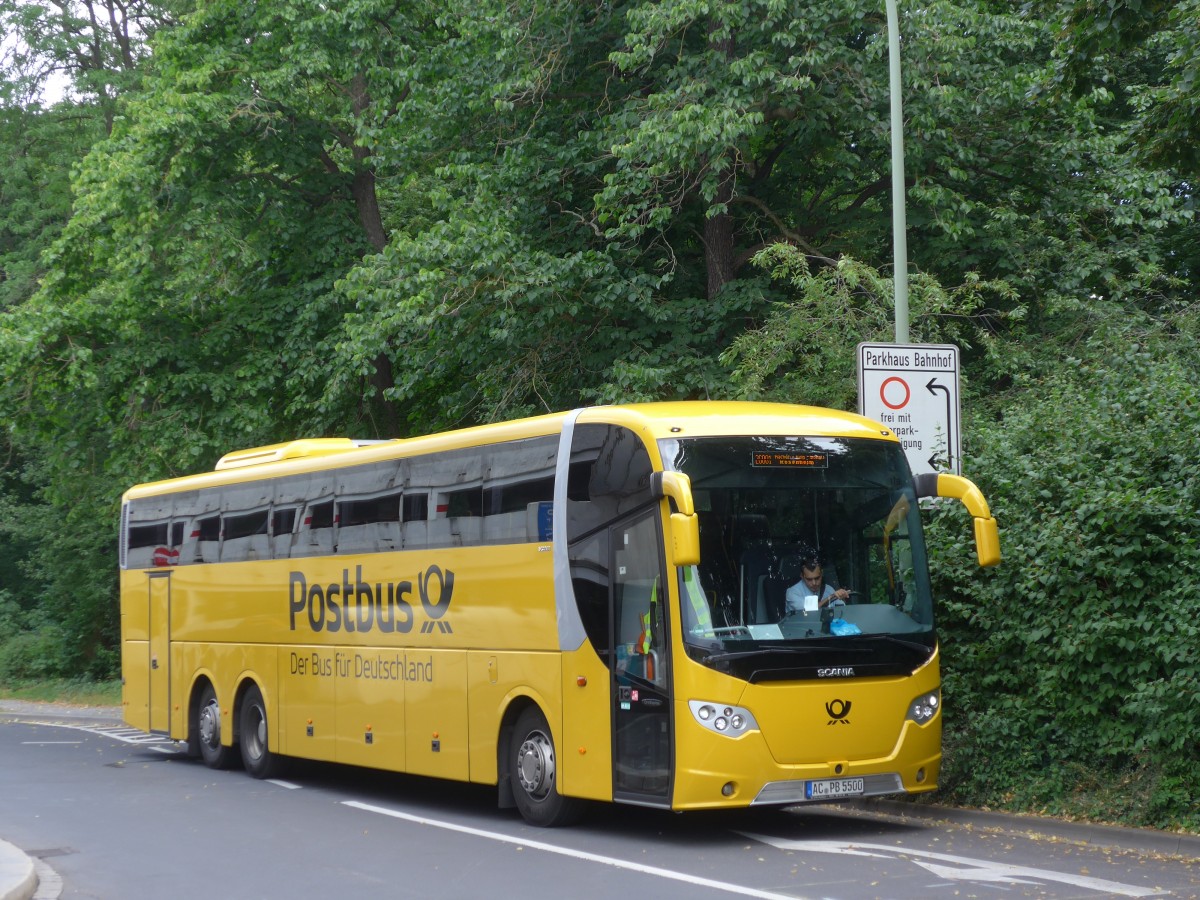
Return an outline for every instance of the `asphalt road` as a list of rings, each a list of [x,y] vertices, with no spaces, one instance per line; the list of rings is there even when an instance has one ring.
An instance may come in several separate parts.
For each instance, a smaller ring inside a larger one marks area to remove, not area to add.
[[[1064,898],[1159,897],[1200,898],[1200,838],[894,803],[810,807],[738,813],[676,815],[629,807],[599,806],[579,827],[553,830],[530,828],[515,813],[496,809],[492,789],[327,765],[298,765],[285,780],[257,781],[238,771],[213,771],[183,756],[177,745],[123,728],[107,709],[82,711],[0,702],[0,840],[28,854],[45,877],[37,900],[62,897],[113,900],[355,897],[523,898],[553,894],[580,900],[644,895],[692,900],[722,897],[797,898]]]

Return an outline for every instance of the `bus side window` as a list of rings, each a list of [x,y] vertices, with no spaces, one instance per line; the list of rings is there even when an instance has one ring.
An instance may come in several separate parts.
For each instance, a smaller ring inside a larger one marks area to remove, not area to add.
[[[271,557],[268,531],[269,512],[266,508],[246,512],[228,513],[223,516],[221,529],[223,534],[220,551],[222,561],[238,561],[250,559],[266,559]]]
[[[274,558],[286,558],[290,556],[293,534],[298,517],[298,509],[294,507],[276,508],[271,513],[270,536]]]
[[[450,544],[454,546],[469,546],[482,543],[482,505],[483,497],[481,484],[473,484],[466,487],[448,492],[444,495],[449,531]]]
[[[423,549],[429,546],[429,496],[425,493],[406,492],[403,496],[401,517],[402,517],[401,529],[402,545],[403,549]]]
[[[408,459],[408,479],[405,486],[406,492],[427,495],[428,510],[426,546],[431,548],[479,544],[482,536],[482,452],[478,449],[448,451]],[[419,539],[419,527],[411,530],[414,543]],[[413,546],[405,536],[405,547]]]
[[[196,540],[196,561],[210,563],[219,561],[220,541],[221,532],[220,527],[221,520],[219,514],[213,514],[199,519],[194,526],[194,533]]]
[[[325,500],[310,502],[307,506],[292,545],[291,555],[295,557],[333,554],[334,548],[334,502],[331,498]]]
[[[157,551],[168,543],[168,523],[131,524],[128,530],[126,563],[128,568],[146,568],[160,564],[156,562]]]
[[[365,553],[389,551],[398,548],[401,542],[400,535],[401,493],[390,492],[382,495],[341,500],[337,504],[338,535],[337,544],[339,553]]]
[[[483,542],[487,544],[522,543],[549,539],[545,527],[539,527],[540,504],[552,502],[557,451],[557,436],[497,444],[486,449],[483,503]]]

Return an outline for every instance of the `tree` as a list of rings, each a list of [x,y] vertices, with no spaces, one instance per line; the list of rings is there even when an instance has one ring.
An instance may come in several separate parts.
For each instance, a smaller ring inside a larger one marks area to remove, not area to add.
[[[57,239],[70,214],[71,202],[70,170],[103,133],[100,122],[85,109],[62,107],[46,110],[39,107],[10,106],[0,103],[0,153],[6,161],[0,176],[0,310],[8,310],[25,302],[35,292],[42,272],[38,257]]]
[[[1105,3],[1078,2],[1046,4],[1049,15],[1061,17],[1063,41],[1058,53],[1060,79],[1065,89],[1078,93],[1090,90],[1098,83],[1114,85],[1116,90],[1126,92],[1137,115],[1139,128],[1131,129],[1130,139],[1152,160],[1178,170],[1193,182],[1200,168],[1195,126],[1200,110],[1200,85],[1195,78],[1200,59],[1200,4],[1197,0],[1136,2],[1109,0]]]
[[[2,67],[11,102],[24,107],[37,102],[56,102],[58,94],[69,92],[86,105],[95,105],[103,114],[107,130],[111,131],[118,97],[136,85],[138,76],[148,54],[148,41],[191,4],[186,0],[180,6],[161,2],[101,0],[0,0],[0,22],[8,39]]]
[[[223,452],[307,430],[322,431],[329,420],[318,404],[326,377],[323,337],[335,329],[341,312],[329,289],[349,265],[380,244],[382,229],[373,202],[371,167],[357,135],[372,114],[358,79],[362,33],[346,27],[351,11],[321,19],[300,8],[210,4],[175,29],[157,34],[158,51],[139,91],[121,99],[122,111],[109,137],[84,160],[75,183],[74,213],[61,238],[41,258],[48,271],[37,291],[16,297],[0,333],[5,378],[0,398],[10,442],[36,463],[41,499],[57,516],[34,557],[69,544],[82,570],[59,565],[43,583],[45,609],[85,630],[68,629],[67,642],[91,650],[112,642],[114,576],[106,573],[104,589],[69,591],[56,579],[111,572],[112,532],[120,490],[137,481],[208,467]],[[357,384],[332,415],[343,429],[370,417]],[[70,610],[54,606],[53,597],[83,597]],[[387,36],[376,22],[364,27],[373,34]],[[382,60],[380,78],[394,77]]]
[[[704,391],[716,367],[695,349],[719,316],[703,312],[689,320],[653,293],[666,282],[640,246],[613,243],[598,228],[592,200],[606,168],[599,110],[605,107],[612,72],[605,60],[620,21],[608,6],[560,2],[555,4],[472,6],[456,19],[455,39],[443,45],[443,62],[415,87],[398,114],[377,131],[381,157],[418,150],[438,164],[392,182],[384,201],[408,212],[386,250],[349,274],[341,288],[354,312],[348,319],[336,391],[380,353],[393,353],[398,376],[394,397],[422,429],[562,407],[590,399]]]

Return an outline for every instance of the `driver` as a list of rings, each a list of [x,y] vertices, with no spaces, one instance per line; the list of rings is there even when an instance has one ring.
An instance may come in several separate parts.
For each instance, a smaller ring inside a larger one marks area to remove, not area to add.
[[[817,608],[823,608],[837,600],[845,602],[850,598],[851,592],[844,588],[836,589],[825,581],[823,567],[817,555],[813,554],[801,559],[801,580],[786,590],[786,608],[788,614],[805,611],[805,597],[817,597]]]

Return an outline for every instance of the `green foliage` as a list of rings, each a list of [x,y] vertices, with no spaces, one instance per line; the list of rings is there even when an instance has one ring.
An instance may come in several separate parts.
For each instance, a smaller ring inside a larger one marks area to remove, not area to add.
[[[70,214],[71,199],[70,170],[103,133],[100,117],[88,109],[66,110],[8,106],[0,101],[0,150],[6,162],[0,175],[0,310],[7,310],[27,300],[35,291],[42,272],[37,259],[59,235]]]
[[[1200,170],[1200,154],[1197,150],[1196,125],[1200,111],[1200,80],[1196,79],[1200,58],[1200,2],[1193,0],[1109,0],[1103,3],[1076,1],[1061,4],[1062,39],[1056,53],[1060,82],[1078,94],[1098,83],[1124,86],[1143,120],[1128,137],[1145,157],[1178,168],[1193,179]]]
[[[1020,406],[1008,406],[1001,422],[974,421],[968,459],[1002,526],[1003,565],[981,576],[970,572],[961,516],[947,509],[934,522],[935,559],[955,560],[938,571],[940,591],[948,598],[943,617],[949,744],[945,781],[952,796],[1011,807],[1046,806],[1072,789],[1079,770],[1087,769],[1146,791],[1130,818],[1163,826],[1200,824],[1185,797],[1200,792],[1200,552],[1192,524],[1200,504],[1200,462],[1194,452],[1194,436],[1200,429],[1199,346],[1173,336],[1125,328],[1104,329],[1080,354],[1022,392]]]
[[[806,256],[791,245],[779,244],[757,254],[754,263],[767,270],[787,298],[775,303],[761,328],[743,331],[722,355],[722,362],[732,367],[732,378],[739,396],[746,399],[770,398],[777,400],[852,409],[856,401],[856,349],[859,342],[892,340],[895,321],[893,283],[873,268],[846,256],[832,266],[820,266],[813,272]],[[1004,316],[985,304],[989,298],[1011,299],[1011,290],[1003,283],[985,283],[972,276],[960,287],[948,291],[929,276],[916,276],[910,280],[910,339],[920,343],[955,343],[965,350],[977,346],[983,353],[996,349],[986,329]]]
[[[65,675],[64,664],[68,657],[66,639],[62,629],[54,625],[45,625],[33,630],[19,632],[8,637],[0,646],[0,678],[6,681],[19,680],[57,678]]]

